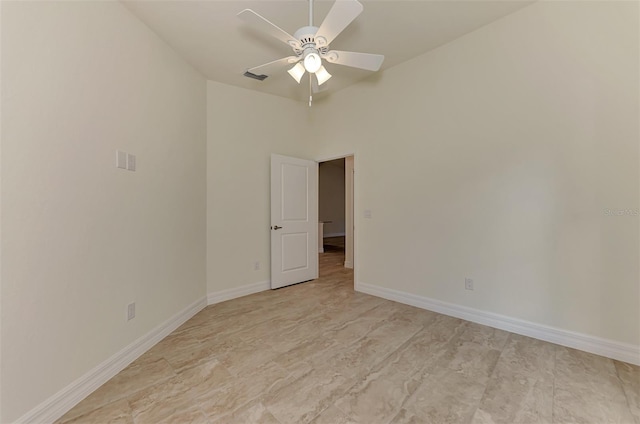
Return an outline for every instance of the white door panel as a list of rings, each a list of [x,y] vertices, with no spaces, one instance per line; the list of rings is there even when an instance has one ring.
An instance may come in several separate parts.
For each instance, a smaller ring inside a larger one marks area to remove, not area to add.
[[[308,192],[307,188],[309,183],[308,168],[305,166],[286,164],[281,164],[282,180],[282,196],[281,221],[306,221],[309,219],[308,202]]]
[[[314,279],[318,277],[318,256],[316,250],[318,239],[317,227],[318,223],[318,166],[316,162],[272,154],[271,159],[271,289]]]
[[[286,234],[282,235],[282,271],[286,272],[306,268],[309,266],[307,246],[308,246],[308,233],[296,233],[294,234]]]

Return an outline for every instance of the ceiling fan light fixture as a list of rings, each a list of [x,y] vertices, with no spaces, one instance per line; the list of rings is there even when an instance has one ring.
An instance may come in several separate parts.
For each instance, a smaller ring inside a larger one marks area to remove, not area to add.
[[[328,72],[324,66],[321,66],[315,74],[317,78],[318,82],[318,85],[322,85],[324,83],[332,77],[332,75],[328,73]]]
[[[315,52],[310,52],[305,56],[304,61],[304,69],[311,73],[315,73],[319,70],[322,65],[321,59],[319,55]]]
[[[301,79],[305,72],[305,67],[299,62],[294,66],[288,70],[288,72],[299,84],[301,80]]]

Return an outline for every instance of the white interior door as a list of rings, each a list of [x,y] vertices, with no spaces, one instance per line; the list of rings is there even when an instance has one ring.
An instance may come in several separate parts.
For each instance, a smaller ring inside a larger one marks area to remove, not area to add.
[[[271,288],[273,289],[318,278],[318,164],[312,161],[272,154],[271,159]]]

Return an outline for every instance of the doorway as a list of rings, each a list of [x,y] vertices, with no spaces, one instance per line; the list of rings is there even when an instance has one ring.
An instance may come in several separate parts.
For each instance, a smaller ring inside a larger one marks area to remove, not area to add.
[[[354,159],[352,155],[319,162],[319,191],[318,195],[319,221],[318,249],[319,253],[319,269],[321,277],[328,274],[336,273],[353,275],[352,270],[354,262],[353,187],[353,167]]]

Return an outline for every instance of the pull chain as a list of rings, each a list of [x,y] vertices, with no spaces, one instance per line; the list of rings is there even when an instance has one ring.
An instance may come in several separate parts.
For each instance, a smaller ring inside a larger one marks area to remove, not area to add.
[[[308,0],[309,2],[309,26],[313,26],[313,0]],[[312,76],[313,75],[309,74],[309,91],[310,89],[309,102],[308,104],[310,109],[312,105]]]
[[[312,95],[313,91],[312,86],[312,74],[309,74],[309,93],[310,91],[309,100],[309,107],[313,106],[312,105]],[[313,0],[309,0],[311,1]]]

